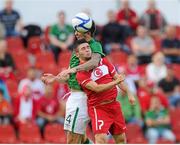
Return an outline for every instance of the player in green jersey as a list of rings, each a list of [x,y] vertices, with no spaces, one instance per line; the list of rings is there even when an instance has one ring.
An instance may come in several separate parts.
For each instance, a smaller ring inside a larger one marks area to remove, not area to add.
[[[53,82],[55,81],[62,82],[66,82],[66,80],[68,80],[67,82],[71,90],[71,94],[68,99],[66,105],[66,113],[65,118],[64,129],[67,130],[67,143],[75,143],[73,144],[82,143],[88,143],[88,139],[85,136],[86,127],[88,122],[89,122],[89,118],[87,110],[87,98],[86,94],[82,91],[76,79],[76,72],[79,71],[86,70],[90,70],[98,66],[98,65],[100,61],[101,57],[105,56],[103,53],[101,44],[93,39],[93,35],[95,31],[95,24],[93,21],[93,24],[91,28],[87,33],[83,34],[76,31],[75,35],[77,39],[81,39],[84,38],[89,44],[93,53],[92,55],[92,59],[90,60],[86,63],[82,65],[79,65],[79,59],[76,55],[75,52],[73,52],[68,69],[55,76],[51,74],[44,74],[42,78],[43,81],[48,84]]]

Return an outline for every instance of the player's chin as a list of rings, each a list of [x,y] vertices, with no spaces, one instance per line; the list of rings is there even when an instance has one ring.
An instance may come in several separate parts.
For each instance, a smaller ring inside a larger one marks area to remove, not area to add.
[[[87,59],[85,60],[90,60],[91,59],[91,55],[84,57]]]
[[[84,39],[84,38],[80,36],[76,36],[77,40],[79,40]]]

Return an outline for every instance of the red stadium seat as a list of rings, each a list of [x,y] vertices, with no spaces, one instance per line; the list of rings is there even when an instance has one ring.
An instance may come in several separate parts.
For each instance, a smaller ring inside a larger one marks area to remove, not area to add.
[[[10,96],[12,97],[16,97],[17,96],[18,84],[15,80],[8,79],[7,81],[6,79],[6,83]]]
[[[148,141],[143,137],[138,137],[133,139],[132,139],[128,141],[128,144],[148,144]]]
[[[18,54],[18,56],[21,55],[27,55],[27,51],[25,49],[21,49],[19,50],[15,51],[17,50],[12,50],[12,53],[10,49],[9,53],[14,57],[16,57]]]
[[[11,143],[12,144],[17,143],[17,139],[16,136],[15,131],[12,125],[0,125],[0,143],[7,144],[7,143]]]
[[[27,70],[30,66],[28,55],[29,54],[25,51],[21,51],[23,52],[20,52],[16,54],[13,55],[14,60],[17,68],[19,71],[23,71],[23,72],[27,71]]]
[[[35,57],[36,55],[36,61],[41,62],[46,62],[44,63],[49,62],[53,63],[54,62],[55,64],[54,58],[52,53],[47,51],[44,51],[44,52],[36,54]]]
[[[44,52],[36,54],[36,62],[35,66],[43,71],[43,72],[57,74],[59,71],[58,67],[55,62],[54,59],[53,54],[49,52]]]
[[[71,52],[70,51],[67,51],[60,53],[58,61],[58,65],[60,69],[64,68],[68,68],[69,66],[69,64],[71,56]]]
[[[142,64],[144,65],[139,65],[140,75],[144,76],[146,74],[146,70],[147,64]]]
[[[28,41],[28,51],[33,54],[36,54],[41,52],[42,51],[44,47],[43,42],[41,38],[42,37],[35,36],[33,37],[31,37]]]
[[[66,142],[66,136],[62,125],[54,123],[52,124],[51,125],[50,123],[46,125],[44,132],[44,136],[45,140],[49,143],[61,143],[65,144]]]
[[[175,64],[171,65],[173,66],[174,73],[177,78],[180,79],[180,64]]]
[[[129,36],[125,41],[125,43],[129,46],[130,50],[132,47],[131,46],[131,42],[133,38],[134,37]]]
[[[170,111],[170,115],[171,119],[172,129],[176,137],[176,140],[179,141],[180,141],[180,122],[179,118],[180,114],[180,108],[176,108],[178,109],[171,109]]]
[[[6,39],[8,48],[10,51],[14,51],[15,54],[18,50],[24,49],[24,46],[21,38],[19,37],[9,37]]]
[[[178,123],[180,123],[180,120],[178,118],[180,115],[180,108],[175,108],[177,109],[171,109],[170,111],[170,115],[172,124],[174,124],[174,125]]]
[[[176,137],[176,141],[179,142],[180,142],[180,132],[172,132],[174,133]]]
[[[175,142],[164,139],[160,139],[155,143],[160,144],[174,144]]]
[[[38,126],[32,123],[27,123],[25,124],[20,124],[19,129],[19,138],[21,142],[26,143],[41,143],[42,141],[42,140],[39,128],[38,127]]]
[[[49,34],[51,26],[47,26],[44,31],[44,42],[47,46],[48,44],[49,46],[50,42]]]
[[[135,141],[140,143],[141,141],[143,143],[145,139],[144,138],[142,130],[138,125],[134,124],[127,124],[127,132],[126,133],[127,137],[127,141],[132,143],[132,141],[135,142]]]
[[[162,39],[160,37],[156,37],[155,39],[154,37],[155,49],[156,51],[160,51],[161,47],[161,43]]]
[[[109,54],[111,55],[108,56],[114,65],[121,65],[126,63],[127,61],[127,54],[123,52],[119,51],[117,52],[113,52]]]
[[[176,34],[177,38],[179,38],[180,40],[180,26],[176,26]]]
[[[44,73],[51,73],[55,75],[56,75],[60,72],[60,68],[59,70],[57,65],[53,63],[49,63],[48,61],[48,63],[38,62],[36,64],[36,67],[42,71]]]

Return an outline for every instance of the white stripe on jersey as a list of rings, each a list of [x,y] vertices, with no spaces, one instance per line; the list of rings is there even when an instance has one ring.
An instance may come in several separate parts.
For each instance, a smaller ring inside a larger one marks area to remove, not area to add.
[[[93,70],[93,72],[91,74],[91,80],[95,81],[99,79],[108,74],[109,74],[109,71],[107,66],[106,65],[102,65],[100,66],[99,66]]]
[[[96,109],[97,108],[93,107],[95,116],[95,120],[96,130],[98,130],[98,125],[97,114]]]

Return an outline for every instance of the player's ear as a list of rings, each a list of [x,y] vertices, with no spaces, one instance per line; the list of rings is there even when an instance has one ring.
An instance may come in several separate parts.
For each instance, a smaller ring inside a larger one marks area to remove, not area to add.
[[[76,55],[79,59],[79,53],[77,48],[76,51]]]
[[[79,59],[79,53],[76,53],[76,55]]]
[[[91,36],[91,32],[87,32],[83,35],[87,36]]]

